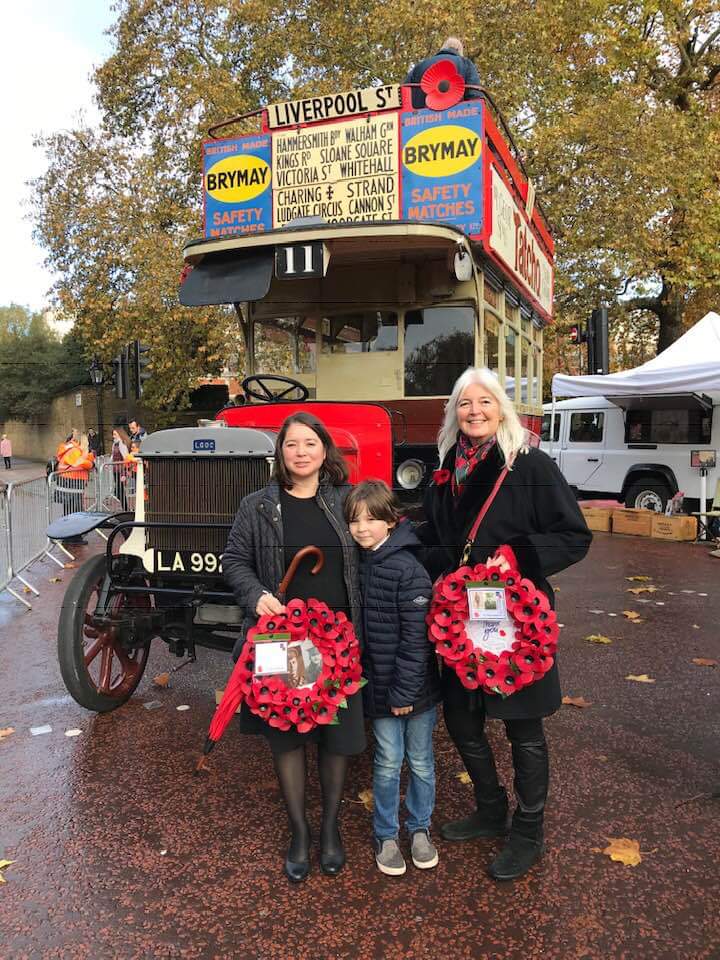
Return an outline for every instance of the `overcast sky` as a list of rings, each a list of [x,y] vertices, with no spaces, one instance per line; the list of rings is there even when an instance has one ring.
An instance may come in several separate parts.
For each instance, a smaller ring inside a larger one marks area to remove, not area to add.
[[[13,302],[39,309],[47,304],[47,292],[53,278],[43,265],[44,253],[32,240],[32,224],[26,219],[29,193],[26,181],[41,174],[45,167],[44,154],[32,147],[33,136],[73,126],[82,112],[89,121],[96,117],[89,77],[94,65],[100,64],[110,52],[110,42],[103,32],[114,20],[108,0],[21,0],[6,6],[0,36],[0,88],[5,91],[2,104],[2,116],[5,132],[0,171],[0,307]]]

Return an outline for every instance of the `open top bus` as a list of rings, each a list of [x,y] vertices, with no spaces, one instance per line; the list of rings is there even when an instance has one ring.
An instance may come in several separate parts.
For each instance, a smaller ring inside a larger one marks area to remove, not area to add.
[[[126,701],[142,678],[151,639],[159,635],[177,656],[195,660],[197,645],[231,650],[243,617],[222,577],[222,551],[240,499],[268,483],[276,434],[287,416],[301,407],[322,419],[350,464],[351,482],[377,476],[395,488],[408,509],[417,507],[437,461],[435,439],[453,382],[469,365],[487,366],[497,374],[529,430],[540,434],[543,327],[552,320],[553,243],[532,186],[499,130],[487,95],[448,104],[442,109],[412,109],[410,87],[384,86],[269,107],[215,127],[242,126],[242,136],[209,139],[203,146],[204,236],[187,244],[179,300],[189,306],[225,305],[236,313],[244,337],[248,367],[243,385],[245,403],[227,405],[211,425],[155,432],[142,443],[134,514],[75,514],[53,523],[48,536],[58,539],[101,527],[109,531],[106,554],[90,558],[72,580],[62,611],[58,641],[62,677],[74,698],[89,710],[108,711]],[[288,345],[286,369],[260,372],[253,367],[257,344],[263,336]]]

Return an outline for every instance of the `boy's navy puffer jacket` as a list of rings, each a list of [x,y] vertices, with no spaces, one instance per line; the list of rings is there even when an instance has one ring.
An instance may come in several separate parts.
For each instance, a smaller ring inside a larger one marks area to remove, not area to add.
[[[432,588],[430,578],[412,551],[421,545],[407,522],[403,521],[392,531],[388,540],[376,551],[362,550],[360,572],[364,643],[362,659],[366,684],[363,688],[365,714],[370,717],[391,716],[391,707],[413,706],[413,714],[427,711],[441,700],[437,661],[433,645],[429,642],[425,617],[428,611]]]

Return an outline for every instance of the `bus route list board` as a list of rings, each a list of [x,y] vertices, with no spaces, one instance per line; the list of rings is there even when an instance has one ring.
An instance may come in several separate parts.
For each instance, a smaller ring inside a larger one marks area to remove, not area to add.
[[[454,225],[471,235],[479,235],[482,229],[482,104],[466,102],[444,112],[425,110],[404,113],[396,111],[293,129],[278,130],[258,136],[206,142],[203,147],[205,234],[208,238],[257,233],[286,226],[299,219],[316,217],[328,223],[363,222],[414,219]]]

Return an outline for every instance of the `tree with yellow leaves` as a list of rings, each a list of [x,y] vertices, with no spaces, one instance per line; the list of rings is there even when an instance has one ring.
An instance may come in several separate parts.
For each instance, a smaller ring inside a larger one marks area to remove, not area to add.
[[[78,129],[44,139],[50,169],[35,185],[36,230],[59,277],[55,293],[64,310],[74,315],[91,351],[108,360],[121,344],[137,337],[152,346],[153,374],[145,399],[157,408],[174,406],[197,376],[217,370],[226,357],[243,352],[235,314],[226,309],[186,310],[176,300],[182,244],[201,233],[200,147],[207,128],[221,119],[253,110],[265,103],[380,82],[401,82],[411,64],[438,49],[447,34],[459,34],[514,132],[557,238],[557,302],[559,322],[577,322],[603,300],[609,304],[622,332],[655,317],[661,349],[678,337],[698,307],[720,288],[719,110],[720,14],[717,1],[504,0],[494,4],[361,0],[338,5],[319,0],[120,0],[113,35],[115,51],[94,75],[103,121],[100,130]],[[554,359],[549,349],[547,366],[566,367],[564,343],[558,339]]]

